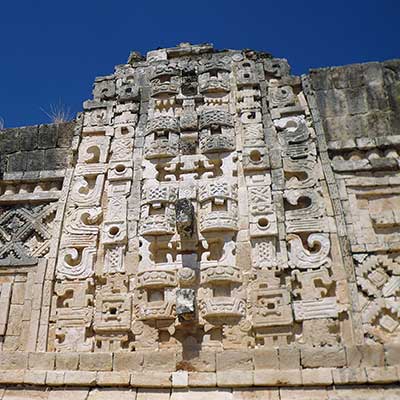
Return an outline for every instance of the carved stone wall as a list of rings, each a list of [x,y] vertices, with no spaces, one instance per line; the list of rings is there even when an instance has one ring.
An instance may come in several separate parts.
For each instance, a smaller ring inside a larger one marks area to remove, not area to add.
[[[290,389],[254,391],[251,386],[297,386],[297,398],[344,399],[334,386],[384,384],[379,393],[400,396],[388,386],[398,381],[400,353],[400,204],[398,99],[400,94],[399,61],[312,71],[309,76],[292,77],[286,60],[251,51],[215,51],[212,46],[183,44],[175,48],[150,51],[145,59],[133,52],[127,64],[117,66],[114,74],[96,79],[92,99],[85,102],[75,122],[65,126],[1,131],[3,176],[0,201],[0,385],[67,386],[72,397],[74,386],[132,386],[132,390],[118,391],[125,398],[151,398],[144,388],[151,388],[173,398],[182,396],[206,396],[205,387],[225,387],[229,389],[211,392],[215,398],[238,399],[241,395],[257,398],[290,398]],[[25,154],[40,151],[45,161],[36,167],[15,162]],[[49,150],[38,150],[44,130],[54,144]],[[46,163],[46,153],[52,149],[59,161]],[[314,398],[301,386],[319,386]],[[98,399],[108,395],[96,390],[85,393]],[[5,389],[5,399],[12,398],[12,389]],[[360,131],[353,127],[357,120],[364,125]],[[231,388],[246,387],[240,395]],[[19,148],[11,138],[18,137]],[[361,387],[351,393],[363,393]]]

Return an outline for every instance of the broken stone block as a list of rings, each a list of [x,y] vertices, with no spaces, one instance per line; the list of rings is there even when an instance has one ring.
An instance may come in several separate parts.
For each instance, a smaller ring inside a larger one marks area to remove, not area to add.
[[[194,289],[178,289],[176,295],[176,312],[180,320],[190,320],[194,318],[195,312],[195,293]]]

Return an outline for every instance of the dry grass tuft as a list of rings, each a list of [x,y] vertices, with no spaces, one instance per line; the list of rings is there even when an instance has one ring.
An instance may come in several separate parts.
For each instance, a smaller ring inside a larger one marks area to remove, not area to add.
[[[50,119],[53,124],[59,124],[70,121],[72,119],[71,114],[70,108],[68,107],[59,100],[60,101],[56,104],[51,104],[50,106],[50,110],[48,111],[42,108],[41,109]]]
[[[3,118],[1,116],[0,119],[0,130],[3,130],[5,127],[5,123]]]

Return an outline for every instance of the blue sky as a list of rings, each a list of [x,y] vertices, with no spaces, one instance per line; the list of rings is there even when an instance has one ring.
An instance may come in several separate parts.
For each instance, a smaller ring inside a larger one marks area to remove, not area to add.
[[[51,105],[61,102],[74,114],[81,109],[82,102],[91,97],[92,83],[96,76],[112,73],[114,66],[125,62],[131,49],[144,53],[158,47],[170,47],[182,42],[200,43],[211,42],[217,48],[248,48],[271,52],[274,56],[288,58],[294,74],[305,73],[311,68],[370,61],[380,61],[400,57],[400,0],[351,0],[319,1],[219,0],[210,1],[146,0],[79,0],[58,1],[54,0],[2,0],[0,7],[0,114],[7,127],[46,123],[50,120],[42,110],[49,110]]]

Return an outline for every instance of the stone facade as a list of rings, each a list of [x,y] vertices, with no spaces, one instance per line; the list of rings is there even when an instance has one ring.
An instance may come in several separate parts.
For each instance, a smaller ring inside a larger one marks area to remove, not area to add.
[[[315,70],[301,77],[292,76],[287,61],[254,51],[216,51],[211,46],[182,44],[177,47],[152,51],[144,58],[132,52],[127,64],[117,66],[114,74],[95,79],[93,95],[75,121],[67,124],[9,129],[0,131],[0,399],[18,398],[153,399],[353,399],[400,398],[398,388],[400,362],[400,60]]]

